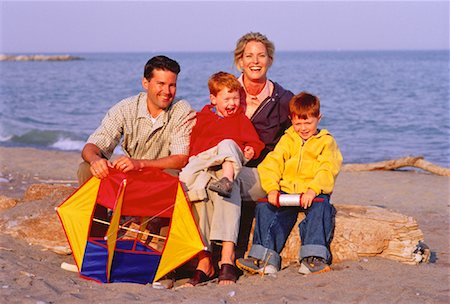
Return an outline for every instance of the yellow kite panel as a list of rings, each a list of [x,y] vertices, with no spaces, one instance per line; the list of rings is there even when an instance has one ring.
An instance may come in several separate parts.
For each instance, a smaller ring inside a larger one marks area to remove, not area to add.
[[[101,180],[94,177],[89,180],[61,205],[57,208],[57,212],[60,218],[73,253],[74,258],[78,268],[80,271],[84,254],[90,226],[91,224],[91,218],[96,200],[98,190]]]
[[[115,206],[113,214],[110,225],[107,231],[107,240],[108,254],[107,277],[107,282],[111,281],[110,280],[111,268],[112,262],[114,255],[114,251],[116,246],[117,234],[119,227],[120,220],[124,193],[126,186],[126,180],[124,180],[121,185],[119,194],[116,200]]]
[[[196,255],[196,254],[205,249],[205,246],[200,236],[189,205],[179,182],[178,187],[171,224],[169,236],[166,243],[154,281],[156,281],[172,270],[179,266]]]

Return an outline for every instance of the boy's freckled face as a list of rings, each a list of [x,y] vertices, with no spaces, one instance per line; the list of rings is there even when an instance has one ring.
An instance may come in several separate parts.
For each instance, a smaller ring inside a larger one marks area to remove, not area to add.
[[[239,107],[240,101],[240,95],[239,91],[234,91],[230,92],[228,88],[224,88],[216,94],[218,96],[210,95],[211,104],[215,105],[218,115],[223,117],[227,117],[235,114]]]
[[[297,134],[304,140],[306,140],[316,134],[318,125],[320,121],[321,117],[321,115],[318,116],[320,117],[314,117],[310,116],[309,115],[307,119],[302,119],[295,115],[291,118],[292,125]]]

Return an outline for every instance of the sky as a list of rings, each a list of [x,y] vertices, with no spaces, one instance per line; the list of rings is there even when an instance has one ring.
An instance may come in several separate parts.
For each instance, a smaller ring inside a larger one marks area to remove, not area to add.
[[[275,43],[277,50],[285,51],[336,50],[412,50],[449,49],[449,29],[450,1],[257,1],[8,1],[0,0],[0,53],[64,53],[97,52],[216,51],[229,51],[234,48],[237,39],[247,32],[256,31],[263,33]]]

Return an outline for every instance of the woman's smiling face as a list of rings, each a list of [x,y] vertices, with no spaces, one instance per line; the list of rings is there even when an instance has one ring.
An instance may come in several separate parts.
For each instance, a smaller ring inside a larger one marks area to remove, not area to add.
[[[251,41],[246,44],[242,57],[239,61],[240,66],[244,74],[244,77],[250,80],[255,81],[265,81],[267,72],[271,65],[272,61],[268,54],[267,50],[264,44],[260,42],[256,41]]]

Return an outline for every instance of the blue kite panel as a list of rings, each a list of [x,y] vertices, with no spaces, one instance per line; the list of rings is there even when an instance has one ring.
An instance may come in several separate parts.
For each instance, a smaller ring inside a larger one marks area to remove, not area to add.
[[[145,284],[153,282],[159,263],[161,257],[160,253],[141,243],[134,240],[118,240],[116,243],[116,248],[113,259],[111,270],[110,282],[129,282]],[[106,241],[102,239],[96,239],[92,238],[88,240],[80,274],[84,276],[100,282],[107,283],[107,277],[106,275],[108,255]]]

